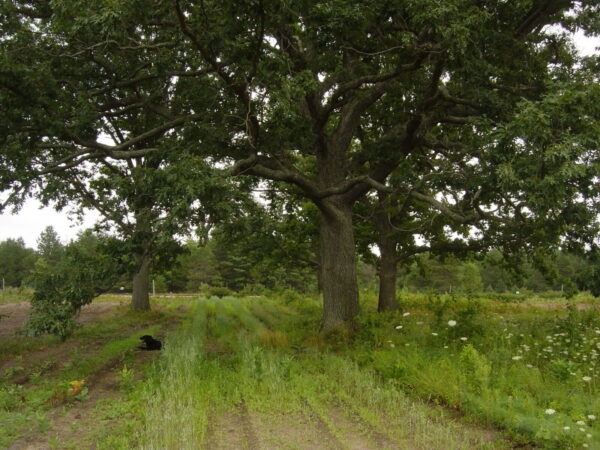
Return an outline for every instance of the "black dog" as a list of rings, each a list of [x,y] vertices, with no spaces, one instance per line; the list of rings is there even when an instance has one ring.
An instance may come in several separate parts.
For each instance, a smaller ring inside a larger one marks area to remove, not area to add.
[[[161,350],[162,348],[162,342],[153,338],[153,337],[149,335],[145,335],[140,338],[144,342],[146,346],[144,347],[139,347],[140,349],[145,350]]]

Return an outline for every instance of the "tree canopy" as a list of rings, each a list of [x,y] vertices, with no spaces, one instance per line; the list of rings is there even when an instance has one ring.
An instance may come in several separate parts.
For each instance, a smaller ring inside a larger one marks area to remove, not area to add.
[[[21,287],[30,274],[35,263],[36,257],[34,250],[26,247],[25,243],[21,237],[17,239],[10,239],[0,242],[0,277],[3,281],[5,287]]]
[[[518,249],[543,243],[554,246],[562,236],[580,244],[590,240],[589,226],[595,219],[596,182],[600,94],[594,61],[583,61],[576,55],[569,32],[578,28],[598,33],[599,3],[591,0],[444,1],[291,1],[285,2],[239,1],[131,0],[96,2],[82,0],[52,2],[4,1],[0,10],[0,101],[7,106],[0,114],[1,182],[16,202],[39,183],[39,176],[102,161],[181,153],[180,142],[192,156],[199,155],[230,168],[230,173],[286,182],[319,209],[320,263],[324,302],[323,329],[331,329],[349,322],[359,312],[352,207],[372,189],[403,195],[406,202],[440,213],[432,226],[467,236],[482,234]],[[114,135],[107,144],[101,134]]]

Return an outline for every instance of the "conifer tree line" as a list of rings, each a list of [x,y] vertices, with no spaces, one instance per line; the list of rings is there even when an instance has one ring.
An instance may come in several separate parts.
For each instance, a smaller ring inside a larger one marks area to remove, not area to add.
[[[0,180],[5,207],[18,207],[30,195],[58,208],[95,209],[102,216],[97,230],[111,231],[99,254],[71,248],[69,259],[87,258],[81,273],[65,275],[65,284],[102,279],[101,288],[68,291],[75,310],[112,279],[129,274],[135,310],[149,309],[148,288],[151,273],[174,271],[182,237],[195,232],[220,266],[216,283],[240,290],[248,278],[258,284],[288,283],[293,287],[313,277],[323,299],[322,330],[350,326],[360,309],[357,266],[376,257],[380,311],[397,310],[396,290],[411,265],[470,255],[489,256],[494,249],[508,265],[523,259],[542,268],[550,255],[587,252],[589,262],[596,254],[600,99],[597,56],[581,58],[573,47],[573,32],[580,30],[593,37],[599,33],[600,4],[595,0],[498,0],[310,2],[151,0],[88,1],[2,0],[0,4]],[[104,253],[119,264],[94,263]],[[220,249],[219,238],[230,244]]]

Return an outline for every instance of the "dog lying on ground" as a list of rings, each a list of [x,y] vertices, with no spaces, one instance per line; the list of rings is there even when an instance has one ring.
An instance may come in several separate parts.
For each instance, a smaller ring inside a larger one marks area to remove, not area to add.
[[[162,348],[162,342],[153,338],[153,337],[149,335],[145,335],[139,338],[145,343],[145,347],[139,347],[139,349],[146,350],[161,350]]]

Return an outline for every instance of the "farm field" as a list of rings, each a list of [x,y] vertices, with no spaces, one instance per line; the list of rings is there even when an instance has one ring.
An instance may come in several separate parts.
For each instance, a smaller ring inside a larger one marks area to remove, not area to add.
[[[325,335],[318,334],[319,303],[313,299],[290,295],[279,297],[155,299],[152,312],[135,316],[113,298],[98,299],[91,306],[105,308],[96,321],[89,321],[64,343],[55,338],[3,337],[0,343],[0,424],[0,448],[402,448],[411,449],[596,448],[600,447],[597,355],[600,351],[600,323],[597,306],[592,300],[568,309],[563,301],[519,305],[445,296],[406,296],[398,313],[376,314],[374,297],[366,296],[356,332]],[[162,352],[144,352],[136,348],[143,333],[160,337],[166,345]]]

